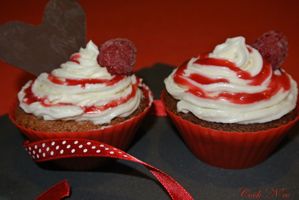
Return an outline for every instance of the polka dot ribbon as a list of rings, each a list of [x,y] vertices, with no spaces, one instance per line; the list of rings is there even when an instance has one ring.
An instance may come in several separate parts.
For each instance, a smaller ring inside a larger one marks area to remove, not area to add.
[[[83,139],[53,139],[51,140],[43,140],[35,142],[31,142],[27,141],[23,144],[25,148],[34,161],[39,162],[49,161],[54,160],[65,158],[92,157],[96,157],[100,158],[102,157],[118,159],[125,160],[137,163],[142,165],[148,169],[156,178],[165,189],[173,200],[189,200],[193,199],[191,195],[177,182],[171,177],[164,172],[132,156],[121,150],[104,143],[98,141]],[[67,189],[65,180],[64,182],[59,183],[51,188],[46,192],[39,196],[39,200],[55,199],[61,199],[66,197],[66,193],[62,193],[63,187],[66,191]],[[54,193],[57,193],[56,198],[53,198]],[[58,193],[61,194],[61,198],[59,198]]]

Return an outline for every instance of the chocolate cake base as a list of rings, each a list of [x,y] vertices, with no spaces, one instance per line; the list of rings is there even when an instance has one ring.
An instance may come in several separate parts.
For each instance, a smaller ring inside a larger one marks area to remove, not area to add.
[[[139,106],[132,114],[127,117],[118,117],[112,120],[111,123],[107,124],[97,125],[89,121],[81,121],[67,120],[69,121],[61,120],[44,120],[33,115],[25,112],[20,108],[18,106],[15,112],[15,117],[16,123],[26,128],[39,131],[48,132],[75,132],[88,131],[92,130],[99,129],[102,127],[119,123],[137,115],[145,110],[145,109],[148,105],[148,100],[144,98],[142,98],[142,99]]]
[[[297,117],[297,109],[295,109],[282,117],[279,119],[264,123],[243,124],[231,123],[223,123],[211,122],[203,120],[198,118],[190,112],[188,113],[177,112],[177,103],[178,101],[171,96],[165,89],[163,92],[164,97],[163,98],[164,103],[170,111],[183,118],[193,123],[201,125],[201,126],[213,129],[225,131],[236,132],[253,132],[277,127],[287,123]]]

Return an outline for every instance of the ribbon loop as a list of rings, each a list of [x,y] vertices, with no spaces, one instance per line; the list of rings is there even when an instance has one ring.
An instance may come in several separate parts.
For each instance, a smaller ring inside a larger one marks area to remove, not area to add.
[[[91,157],[99,157],[97,158],[105,157],[117,159],[125,160],[137,163],[142,165],[148,169],[157,179],[160,183],[165,189],[173,200],[193,200],[192,196],[176,181],[170,176],[164,172],[155,167],[136,158],[119,149],[98,141],[83,139],[54,139],[50,140],[43,140],[35,142],[31,142],[27,141],[23,144],[25,148],[34,161],[38,162],[42,162],[66,158]]]

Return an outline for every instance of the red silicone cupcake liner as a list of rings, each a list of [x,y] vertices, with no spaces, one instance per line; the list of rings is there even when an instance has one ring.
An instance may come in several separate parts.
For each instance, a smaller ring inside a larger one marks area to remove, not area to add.
[[[148,107],[142,112],[136,115],[129,119],[117,124],[104,127],[100,129],[82,132],[46,132],[38,131],[30,129],[23,127],[16,123],[15,118],[15,110],[17,105],[13,106],[9,113],[9,116],[11,120],[21,131],[24,134],[28,137],[30,141],[37,141],[46,139],[65,138],[82,138],[100,141],[111,145],[121,149],[126,149],[134,137],[135,133],[141,122],[148,112],[149,112],[152,101],[152,94],[147,86],[143,85],[142,87],[143,93],[148,102]]]
[[[240,169],[254,166],[265,160],[271,154],[281,141],[284,136],[287,135],[287,131],[298,121],[299,117],[279,127],[261,131],[251,132],[232,132],[217,130],[200,126],[182,118],[171,111],[166,106],[166,110],[169,116],[179,131],[184,141],[196,157],[205,162],[211,165],[223,168],[232,169]],[[162,92],[162,101],[164,96]]]
[[[149,111],[152,103],[152,94],[150,90],[147,86],[143,84],[142,89],[144,96],[148,102],[148,105],[144,111],[136,115],[131,118],[120,123],[104,127],[100,129],[82,132],[46,132],[38,131],[26,128],[16,123],[15,118],[16,103],[9,112],[9,116],[11,120],[30,141],[36,141],[49,139],[76,138],[81,138],[99,141],[103,142],[115,147],[125,150],[128,148],[135,135],[135,134],[143,119]],[[75,157],[76,158],[63,159],[55,160],[51,161],[54,167],[61,169],[72,170],[90,170],[110,164],[110,160],[104,158],[100,159]]]

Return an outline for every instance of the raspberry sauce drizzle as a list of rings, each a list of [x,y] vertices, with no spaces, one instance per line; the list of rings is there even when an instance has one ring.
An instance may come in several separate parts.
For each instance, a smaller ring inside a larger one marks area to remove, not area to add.
[[[262,69],[256,76],[252,76],[247,72],[241,69],[231,62],[223,59],[209,58],[205,55],[203,55],[194,63],[209,66],[218,66],[227,68],[236,73],[239,78],[245,80],[249,80],[249,85],[256,86],[261,85],[269,76],[271,79],[266,90],[256,93],[247,93],[243,92],[235,93],[223,92],[215,96],[211,96],[201,88],[193,84],[192,81],[202,84],[227,83],[230,81],[226,79],[213,79],[197,74],[191,74],[186,77],[185,73],[184,73],[187,68],[187,64],[186,63],[179,67],[174,75],[174,80],[175,82],[188,88],[188,92],[192,94],[201,98],[211,99],[216,100],[225,100],[233,103],[240,104],[248,104],[268,99],[275,95],[275,94],[281,90],[290,90],[290,81],[288,75],[284,72],[280,72],[282,73],[277,75],[272,72],[271,65],[264,61]]]
[[[48,74],[48,80],[49,80],[53,83],[61,85],[74,86],[81,85],[79,86],[84,87],[88,84],[105,84],[106,86],[110,86],[122,80],[126,76],[120,75],[116,75],[111,79],[75,79],[61,78],[57,77],[52,74]],[[74,53],[69,59],[69,61],[79,64],[80,64],[79,58],[81,57],[80,53]]]
[[[113,78],[108,80],[109,79],[63,79],[63,80],[51,74],[48,75],[48,80],[49,80],[53,83],[61,85],[74,86],[81,85],[79,86],[84,87],[88,84],[105,84],[106,86],[110,86],[115,84],[120,81],[124,79],[124,76],[118,75],[114,76]]]
[[[235,72],[239,78],[248,80],[249,78],[250,80],[251,76],[248,72],[242,70],[233,63],[227,60],[222,59],[210,58],[201,58],[194,62],[196,63],[196,64],[212,66],[219,66],[224,67],[230,69],[230,70]]]
[[[132,85],[132,91],[128,96],[120,98],[120,99],[112,101],[102,106],[94,106],[84,107],[84,112],[87,113],[92,113],[106,110],[107,109],[112,108],[127,102],[128,101],[135,96],[138,88],[138,85],[136,84],[134,85]]]
[[[132,90],[130,94],[117,100],[112,101],[104,105],[100,106],[81,106],[81,107],[84,111],[84,113],[91,113],[103,111],[117,106],[127,102],[135,96],[138,89],[138,85],[140,84],[140,80],[138,79],[136,83],[131,86]],[[46,107],[57,106],[67,106],[67,105],[71,106],[75,106],[75,104],[63,102],[54,104],[49,102],[47,98],[45,97],[42,98],[35,95],[32,90],[32,85],[33,87],[34,82],[32,82],[29,87],[24,90],[25,96],[23,102],[29,105],[33,103],[38,102],[42,105]]]
[[[69,58],[71,59],[68,59],[72,62],[74,62],[78,64],[80,64],[79,60],[78,59],[80,58],[80,54],[78,53],[74,54]]]
[[[29,87],[28,87],[24,90],[25,96],[23,101],[25,101],[23,102],[29,105],[35,102],[39,102],[37,101],[41,102],[46,101],[44,100],[46,99],[35,96],[33,92],[32,91],[32,87],[34,82],[32,82]]]

